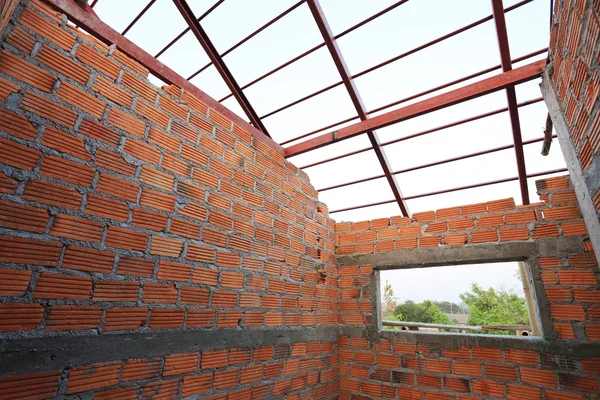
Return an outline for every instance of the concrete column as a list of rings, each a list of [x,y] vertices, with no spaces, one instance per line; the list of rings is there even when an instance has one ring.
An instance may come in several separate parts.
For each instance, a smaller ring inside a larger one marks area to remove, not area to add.
[[[541,91],[546,104],[556,132],[558,139],[578,201],[599,265],[600,265],[600,219],[596,210],[592,197],[595,192],[596,187],[590,187],[591,182],[590,179],[586,180],[574,145],[572,141],[570,129],[560,105],[560,101],[552,84],[552,80],[546,68],[542,77]],[[598,182],[595,182],[595,186],[598,187]]]

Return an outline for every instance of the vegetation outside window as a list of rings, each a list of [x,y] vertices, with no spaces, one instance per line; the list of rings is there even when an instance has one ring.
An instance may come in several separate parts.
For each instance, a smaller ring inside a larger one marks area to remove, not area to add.
[[[435,332],[456,332],[476,334],[514,335],[523,336],[539,336],[539,330],[535,322],[533,303],[530,295],[524,265],[519,262],[477,264],[388,270],[382,271],[380,276],[382,297],[380,311],[384,329]]]

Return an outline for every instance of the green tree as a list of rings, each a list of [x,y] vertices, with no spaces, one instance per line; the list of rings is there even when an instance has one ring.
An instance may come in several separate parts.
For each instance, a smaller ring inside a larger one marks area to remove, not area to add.
[[[470,325],[512,325],[529,324],[528,314],[524,298],[520,297],[511,291],[507,291],[503,289],[497,290],[490,288],[485,290],[475,283],[472,283],[471,292],[467,292],[460,295],[460,298],[469,306],[469,317],[467,323]],[[515,333],[514,331],[482,331],[482,333],[502,334]]]
[[[386,320],[388,316],[394,316],[394,310],[397,306],[397,302],[394,297],[394,292],[391,285],[387,280],[384,286],[383,297],[382,317]]]
[[[394,314],[398,320],[410,322],[417,322],[441,324],[447,324],[449,325],[454,324],[448,316],[442,312],[436,303],[430,300],[426,300],[418,304],[410,300],[407,300],[394,309]]]

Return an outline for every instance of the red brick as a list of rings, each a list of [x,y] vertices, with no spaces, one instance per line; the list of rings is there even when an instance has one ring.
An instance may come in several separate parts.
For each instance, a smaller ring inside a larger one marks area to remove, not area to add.
[[[106,107],[106,103],[92,95],[66,82],[62,82],[57,92],[57,96],[63,101],[84,111],[100,119],[103,115],[104,111]]]
[[[16,79],[31,85],[42,91],[50,93],[56,81],[56,77],[51,74],[11,53],[4,51],[0,51],[0,69],[6,74]]]
[[[85,247],[73,246],[69,245],[67,249],[62,263],[62,267],[65,268],[89,272],[111,273],[115,257],[114,253]]]
[[[36,328],[40,325],[44,309],[41,304],[22,304],[0,303],[0,332],[9,332],[24,331]]]
[[[36,39],[19,26],[15,26],[6,37],[6,43],[7,43],[29,55],[32,52]]]
[[[116,385],[118,382],[118,378],[121,365],[121,361],[115,361],[111,362],[71,368],[69,375],[67,390],[67,394],[71,394]]]
[[[114,301],[112,302],[121,301],[129,301],[134,302],[138,299],[139,284],[138,282],[125,280],[98,280],[95,284],[92,301]]]
[[[77,63],[55,50],[44,44],[36,56],[39,61],[57,72],[70,78],[82,85],[85,85],[90,74],[89,70],[83,66]]]
[[[37,129],[33,127],[26,117],[15,113],[7,109],[0,109],[0,129],[5,132],[16,137],[30,141],[35,140],[37,133]]]
[[[183,242],[179,240],[175,239],[159,236],[153,235],[152,240],[150,254],[155,255],[160,255],[173,257],[177,258],[181,253],[183,249]]]
[[[100,307],[88,306],[54,305],[50,310],[46,318],[46,330],[51,331],[83,330],[92,329],[96,329],[99,327],[102,310]]]
[[[33,297],[43,299],[85,300],[89,300],[92,287],[92,281],[89,277],[50,273],[43,273],[39,276]]]
[[[40,400],[55,397],[58,391],[58,388],[61,377],[61,371],[45,371],[25,374],[17,374],[5,376],[0,379],[0,398],[7,399],[12,399],[25,398],[33,400]]]
[[[526,240],[529,238],[529,230],[526,226],[522,228],[503,228],[499,229],[500,241],[503,242],[507,241]]]
[[[38,233],[44,233],[49,219],[48,211],[40,208],[23,205],[4,200],[0,200],[0,226],[6,228]]]
[[[101,223],[82,218],[62,214],[58,214],[55,218],[50,233],[52,235],[78,240],[94,242],[100,242],[104,228]]]
[[[124,90],[108,80],[98,75],[92,87],[95,92],[100,94],[105,97],[109,100],[122,106],[126,108],[131,108],[133,101],[133,95]]]
[[[42,153],[39,151],[25,146],[4,138],[0,138],[0,162],[17,168],[28,170],[33,170],[37,165]]]
[[[109,112],[108,119],[108,123],[133,135],[139,137],[143,137],[145,133],[146,127],[146,123],[139,119],[131,115],[117,109],[118,108],[111,107]]]
[[[115,80],[120,70],[120,66],[105,56],[90,47],[86,45],[81,45],[77,47],[76,57],[83,63],[88,65],[102,73],[105,74]]]
[[[21,103],[19,107],[21,109],[32,112],[48,120],[72,129],[74,126],[77,116],[76,112],[49,99],[43,96],[27,91],[23,96]]]
[[[144,325],[147,319],[148,309],[144,307],[114,307],[107,310],[103,327],[103,330],[111,331],[118,330],[134,330],[139,328]]]
[[[114,226],[109,226],[106,241],[106,246],[124,249],[144,251],[146,247],[147,239],[147,234],[141,232],[137,232],[130,229]]]

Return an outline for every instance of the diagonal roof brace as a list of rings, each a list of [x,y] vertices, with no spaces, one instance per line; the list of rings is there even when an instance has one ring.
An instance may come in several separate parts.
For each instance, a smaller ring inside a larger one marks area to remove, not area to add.
[[[193,13],[186,0],[172,0],[180,12],[186,22],[209,57],[211,61],[242,108],[252,124],[266,135],[270,137],[265,127],[238,84],[234,78],[213,44]]]
[[[318,1],[319,0],[307,0],[307,3],[323,37],[326,45],[334,62],[354,106],[361,120],[364,121],[368,119],[367,109],[364,105],[354,82],[350,77],[350,72],[346,64],[332,32]],[[410,213],[407,205],[403,197],[396,178],[393,174],[388,160],[381,146],[377,133],[373,129],[366,132],[387,180],[392,190],[394,197],[400,208],[403,215],[409,217]]]
[[[523,206],[530,203],[524,154],[523,145],[516,94],[514,86],[506,87],[508,107],[511,124],[520,188]],[[512,70],[512,66],[505,18],[505,14],[502,0],[491,0],[492,4],[494,20],[499,46],[503,72],[507,72]]]

